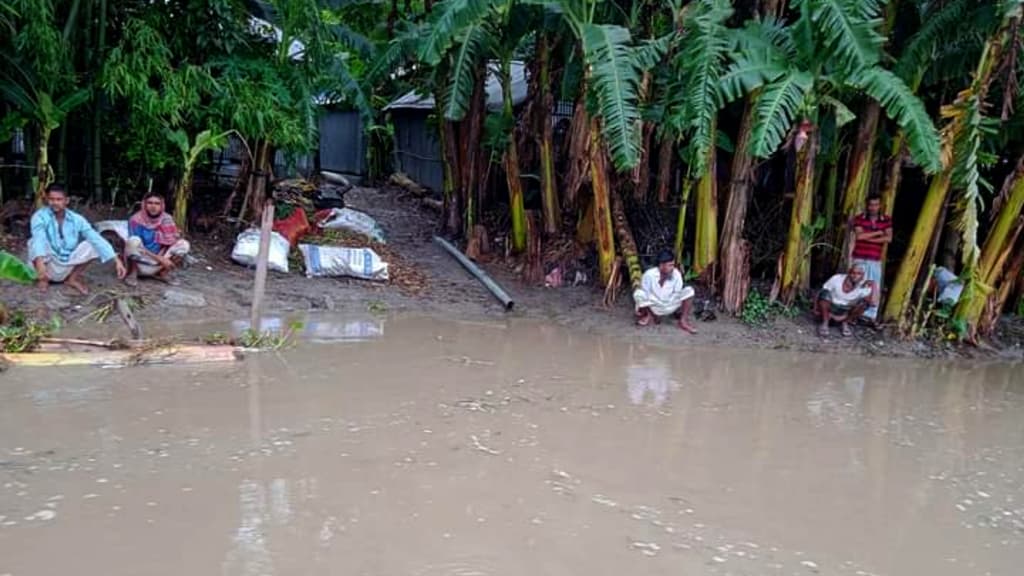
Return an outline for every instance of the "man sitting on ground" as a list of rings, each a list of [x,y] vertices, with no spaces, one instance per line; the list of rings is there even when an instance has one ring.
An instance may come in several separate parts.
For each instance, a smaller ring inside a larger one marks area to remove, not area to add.
[[[125,254],[129,269],[125,282],[130,286],[137,286],[137,276],[151,276],[166,282],[172,282],[170,274],[177,267],[181,265],[190,248],[190,244],[182,238],[173,219],[165,210],[165,202],[163,196],[157,193],[148,193],[144,199],[142,208],[129,219],[129,237],[125,244]]]
[[[31,234],[28,244],[29,260],[36,270],[38,287],[45,292],[50,283],[65,283],[84,295],[89,291],[82,278],[82,273],[92,260],[98,258],[104,263],[114,259],[118,278],[124,278],[126,272],[123,264],[108,241],[101,236],[83,216],[67,208],[68,194],[62,184],[52,183],[46,189],[46,206],[36,211],[31,218]]]
[[[836,274],[827,281],[816,297],[815,310],[821,321],[818,331],[820,337],[827,337],[829,333],[829,322],[835,321],[840,323],[842,336],[848,336],[852,334],[849,323],[855,321],[871,306],[877,306],[879,296],[877,286],[873,281],[865,279],[865,270],[862,264],[854,263],[846,274]]]
[[[672,252],[664,249],[657,257],[658,266],[647,270],[642,277],[641,286],[633,294],[638,326],[647,326],[664,316],[675,315],[678,319],[678,326],[685,331],[695,335],[698,331],[688,322],[694,293],[693,287],[684,286],[682,275],[676,267]]]

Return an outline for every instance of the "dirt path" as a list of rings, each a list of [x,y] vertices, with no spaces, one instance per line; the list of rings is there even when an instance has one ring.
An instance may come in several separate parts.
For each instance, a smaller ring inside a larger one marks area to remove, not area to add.
[[[268,283],[268,313],[301,313],[323,311],[363,313],[367,311],[412,312],[443,317],[472,318],[513,316],[548,319],[565,326],[632,341],[679,346],[776,349],[889,356],[967,356],[1021,358],[1024,333],[1014,322],[1003,335],[1004,349],[986,351],[894,341],[872,330],[861,329],[851,338],[840,338],[837,332],[828,341],[816,337],[808,316],[777,320],[771,329],[754,329],[720,313],[714,321],[697,322],[698,336],[685,335],[670,323],[638,331],[632,324],[630,297],[622,293],[614,310],[601,308],[601,292],[591,285],[553,289],[525,286],[503,262],[485,266],[516,300],[516,310],[507,314],[492,296],[431,240],[436,228],[436,214],[401,192],[357,187],[346,195],[346,204],[374,216],[386,231],[390,250],[399,255],[405,266],[417,269],[426,277],[426,288],[415,293],[392,286],[348,279],[306,279],[298,269],[288,274],[271,273]],[[95,294],[113,290],[141,295],[146,304],[137,316],[144,325],[195,320],[234,320],[247,317],[251,296],[252,272],[229,260],[234,237],[214,234],[194,240],[194,253],[199,263],[179,273],[180,286],[169,287],[154,281],[141,281],[139,288],[130,291],[113,278],[111,267],[94,267],[87,275]],[[22,287],[0,286],[0,295],[8,307],[30,311],[38,315],[61,314],[72,331],[82,324],[74,322],[93,310],[97,301],[71,294],[69,289],[54,286],[45,297]],[[8,243],[14,249],[18,241],[8,237]],[[120,325],[111,324],[111,329],[123,331]]]

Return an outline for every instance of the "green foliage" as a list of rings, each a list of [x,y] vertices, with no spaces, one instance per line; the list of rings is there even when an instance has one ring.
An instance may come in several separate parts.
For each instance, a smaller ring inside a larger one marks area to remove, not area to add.
[[[774,21],[752,22],[733,36],[738,51],[730,70],[722,77],[721,88],[724,100],[731,101],[756,89],[761,89],[755,108],[751,144],[755,156],[766,157],[775,152],[784,142],[792,127],[801,116],[816,123],[823,107],[832,109],[840,125],[853,117],[841,99],[851,92],[862,92],[878,102],[886,112],[905,132],[910,151],[915,160],[928,171],[935,172],[940,166],[939,136],[922,103],[899,77],[881,66],[881,45],[884,39],[877,31],[881,2],[874,0],[800,0],[794,3],[800,17],[785,27]]]
[[[293,346],[295,343],[296,333],[303,329],[303,324],[300,322],[292,322],[282,331],[278,331],[266,330],[261,332],[251,328],[242,332],[233,344],[246,348],[262,350],[270,350],[274,351]]]
[[[18,353],[29,352],[36,348],[42,339],[50,336],[62,327],[59,319],[53,318],[49,322],[41,323],[27,318],[21,313],[14,313],[6,324],[0,325],[0,351],[7,353]]]
[[[979,46],[984,38],[984,34],[975,33],[976,28],[964,24],[971,12],[977,10],[979,3],[975,0],[954,0],[947,3],[925,3],[928,9],[920,14],[921,26],[907,42],[892,71],[906,82],[912,82],[934,63],[936,55],[942,47],[951,41],[960,42],[967,38],[972,38]]]
[[[869,96],[878,102],[886,112],[901,128],[907,136],[907,144],[912,155],[928,173],[935,173],[941,168],[940,141],[938,133],[922,102],[896,74],[879,67],[862,69],[851,78],[851,85],[861,89]]]
[[[700,0],[687,13],[688,18],[684,25],[687,31],[681,49],[672,60],[671,67],[672,78],[664,90],[668,98],[667,122],[671,130],[680,137],[687,136],[688,144],[687,159],[692,177],[700,177],[705,171],[709,152],[716,142],[715,121],[724,101],[721,88],[722,76],[725,70],[725,62],[732,45],[725,21],[732,15],[732,9],[728,2],[721,0]]]
[[[0,250],[0,280],[24,284],[29,284],[36,280],[36,274],[34,269],[26,264],[20,259],[6,251]]]
[[[580,38],[585,62],[590,69],[590,79],[593,92],[596,96],[597,107],[595,111],[602,119],[602,131],[612,160],[618,170],[626,170],[636,165],[640,155],[639,122],[640,118],[639,101],[639,88],[641,73],[638,51],[631,46],[631,36],[629,30],[620,26],[591,24],[581,25]]]
[[[751,290],[743,304],[740,314],[740,320],[749,327],[762,328],[771,326],[778,317],[787,317],[791,318],[797,315],[798,311],[796,307],[788,307],[777,301],[773,302],[766,296],[755,290]]]
[[[101,83],[104,90],[113,101],[127,106],[128,114],[116,135],[128,161],[139,161],[148,168],[159,169],[169,165],[183,167],[180,161],[179,143],[165,136],[170,132],[179,132],[184,135],[187,128],[206,122],[207,107],[201,105],[216,90],[216,85],[208,69],[197,65],[179,62],[171,48],[172,42],[149,22],[141,18],[128,21],[122,41],[112,49],[102,72]]]
[[[0,41],[0,95],[20,118],[34,123],[41,134],[46,135],[63,123],[68,115],[91,98],[89,89],[80,87],[72,65],[70,48],[65,30],[70,30],[75,24],[73,10],[63,26],[58,22],[53,2],[49,0],[10,0],[3,10],[5,17],[3,24],[12,29],[13,35]],[[8,125],[15,120],[5,120]]]

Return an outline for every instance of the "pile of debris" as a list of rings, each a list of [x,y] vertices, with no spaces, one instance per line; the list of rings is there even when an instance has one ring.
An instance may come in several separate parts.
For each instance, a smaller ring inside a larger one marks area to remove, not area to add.
[[[300,178],[277,182],[274,187],[275,213],[268,265],[271,270],[287,274],[292,266],[302,266],[307,277],[348,277],[391,284],[408,293],[417,294],[427,287],[426,276],[403,262],[400,256],[387,245],[384,231],[372,216],[345,206],[344,195],[352,186],[341,177],[333,175],[317,184]],[[247,266],[254,266],[259,249],[259,230],[248,229],[237,236],[231,257],[235,262]]]

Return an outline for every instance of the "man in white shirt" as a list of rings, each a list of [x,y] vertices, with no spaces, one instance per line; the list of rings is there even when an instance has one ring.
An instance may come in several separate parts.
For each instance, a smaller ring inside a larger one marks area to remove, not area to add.
[[[694,291],[692,287],[684,286],[682,275],[675,265],[673,253],[664,249],[657,257],[658,266],[647,270],[642,277],[641,285],[633,295],[638,326],[644,327],[658,321],[659,316],[677,315],[679,328],[692,334],[696,334],[696,330],[689,322],[690,313]]]
[[[854,263],[846,274],[836,274],[829,279],[818,294],[815,304],[815,310],[821,321],[818,331],[820,337],[827,337],[829,333],[829,321],[833,320],[840,323],[842,336],[848,336],[852,334],[849,323],[858,319],[868,307],[878,305],[878,291],[874,282],[866,279],[864,267],[858,263]]]

